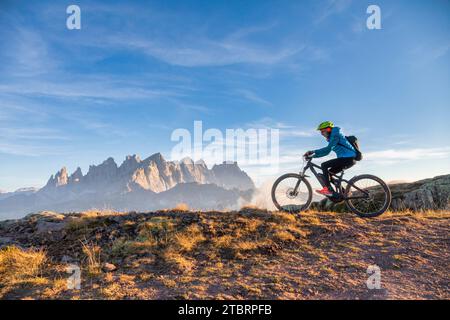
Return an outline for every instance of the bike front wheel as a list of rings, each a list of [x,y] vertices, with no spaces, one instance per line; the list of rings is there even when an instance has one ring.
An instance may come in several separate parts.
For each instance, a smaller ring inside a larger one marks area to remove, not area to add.
[[[347,199],[346,202],[347,206],[351,211],[359,216],[364,218],[375,217],[380,215],[387,211],[391,203],[391,192],[388,185],[381,179],[372,175],[361,175],[353,178],[348,183],[345,194]]]
[[[271,194],[273,203],[278,210],[292,213],[296,213],[307,210],[310,206],[312,201],[312,189],[310,183],[302,176],[293,173],[291,174],[286,174],[278,178],[273,185]]]

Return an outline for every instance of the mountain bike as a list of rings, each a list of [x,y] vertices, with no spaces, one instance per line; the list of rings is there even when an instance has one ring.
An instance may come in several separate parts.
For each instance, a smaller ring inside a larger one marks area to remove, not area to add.
[[[369,218],[379,216],[389,209],[392,197],[389,186],[381,179],[373,175],[365,174],[356,176],[348,180],[344,179],[344,171],[349,168],[344,168],[341,172],[335,173],[330,173],[330,180],[332,187],[333,194],[326,197],[331,201],[336,203],[345,202],[349,210],[361,217]],[[271,194],[273,203],[278,210],[293,213],[297,213],[307,210],[311,206],[313,193],[311,185],[307,179],[309,176],[305,174],[307,170],[310,170],[319,182],[323,185],[323,175],[315,170],[322,167],[313,163],[311,157],[304,157],[303,168],[298,174],[294,173],[290,173],[283,175],[276,180],[273,185]]]

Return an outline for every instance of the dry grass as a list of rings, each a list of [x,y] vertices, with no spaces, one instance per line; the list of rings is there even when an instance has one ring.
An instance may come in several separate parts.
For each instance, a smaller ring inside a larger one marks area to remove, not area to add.
[[[138,242],[124,239],[125,238],[119,238],[114,241],[111,246],[110,250],[112,257],[126,257],[130,255],[135,254],[147,249],[154,247],[156,243],[155,242],[147,241],[143,242],[143,241]]]
[[[0,284],[5,285],[17,282],[36,279],[41,275],[43,266],[47,259],[46,252],[42,249],[30,249],[26,250],[15,246],[8,246],[0,250]]]
[[[286,231],[282,230],[281,230],[273,233],[273,237],[277,240],[285,242],[292,241],[296,240],[295,239],[295,237],[290,233]]]
[[[220,249],[223,248],[229,247],[233,241],[234,237],[230,235],[224,235],[222,236],[213,238],[211,240],[214,246],[215,247]]]
[[[193,268],[194,264],[192,260],[187,258],[183,255],[176,251],[170,250],[164,250],[161,255],[162,260],[161,262],[165,264],[165,266],[174,268],[175,269],[182,272],[189,271]]]
[[[90,210],[84,211],[78,214],[70,216],[70,220],[66,223],[65,229],[70,232],[78,232],[82,233],[84,232],[88,232],[90,228],[94,228],[100,225],[104,222],[104,218],[113,216],[117,216],[126,215],[125,213],[121,212],[115,212],[111,210],[102,210],[92,209]]]
[[[386,217],[404,217],[425,218],[447,218],[450,214],[449,210],[426,210],[416,211],[408,210],[404,210],[402,211],[388,211],[386,212],[381,216]]]
[[[87,210],[80,213],[81,216],[83,217],[90,218],[102,216],[106,216],[119,215],[123,214],[123,213],[111,210],[112,209],[98,209],[92,208],[94,209]]]
[[[93,214],[84,215],[80,217],[75,217],[73,218],[66,224],[65,229],[69,232],[76,232],[85,233],[89,231],[89,229],[94,227],[99,224],[99,218],[98,220],[99,215],[97,214],[91,213]]]
[[[205,240],[201,229],[198,225],[192,224],[187,227],[180,232],[175,234],[172,242],[175,247],[183,251],[188,252],[194,250],[195,246]]]
[[[175,219],[171,219],[167,217],[152,217],[147,221],[139,226],[138,236],[137,240],[142,242],[150,240],[155,242],[160,245],[167,244],[171,239],[176,230],[176,226],[180,222]]]
[[[84,241],[86,242],[81,242],[82,250],[83,253],[85,254],[86,266],[87,271],[90,276],[95,276],[101,273],[101,248],[97,245]]]
[[[183,203],[178,203],[180,204],[177,204],[175,208],[171,209],[174,211],[189,211],[189,206],[187,204]]]

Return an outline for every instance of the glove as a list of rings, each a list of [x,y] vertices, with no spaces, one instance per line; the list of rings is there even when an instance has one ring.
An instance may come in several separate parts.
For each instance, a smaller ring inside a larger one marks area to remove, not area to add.
[[[311,157],[314,153],[314,151],[307,151],[304,155],[305,158]]]

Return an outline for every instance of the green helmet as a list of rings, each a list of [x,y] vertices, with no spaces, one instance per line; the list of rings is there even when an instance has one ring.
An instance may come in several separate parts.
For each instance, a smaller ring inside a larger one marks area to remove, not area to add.
[[[320,130],[328,128],[328,127],[333,128],[334,126],[333,122],[329,121],[325,121],[320,124],[319,125],[317,129],[318,130]]]

